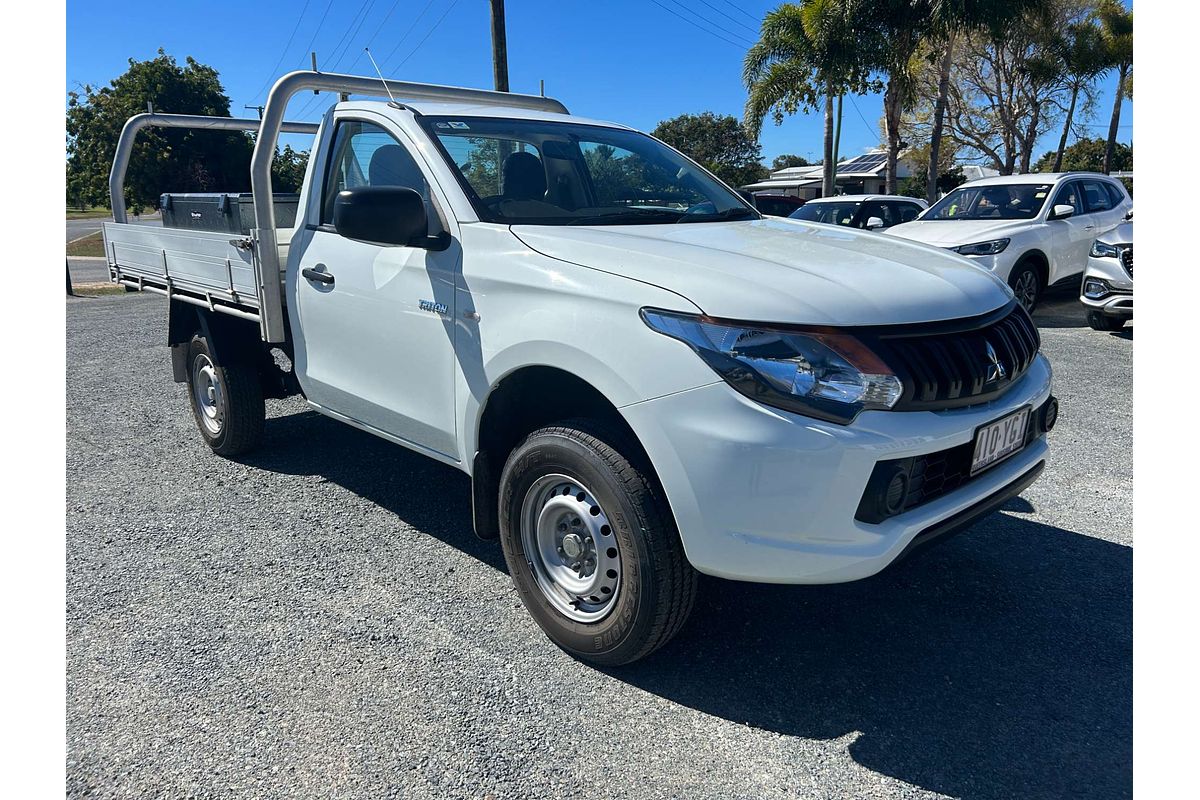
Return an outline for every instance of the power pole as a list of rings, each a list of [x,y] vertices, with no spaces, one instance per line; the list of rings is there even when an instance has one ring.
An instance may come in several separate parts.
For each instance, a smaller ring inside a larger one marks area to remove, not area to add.
[[[495,91],[509,92],[504,0],[491,0],[491,25]]]

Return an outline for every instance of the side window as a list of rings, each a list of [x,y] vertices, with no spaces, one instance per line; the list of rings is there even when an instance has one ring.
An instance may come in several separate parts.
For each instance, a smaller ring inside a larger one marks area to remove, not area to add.
[[[321,224],[332,224],[336,195],[345,189],[366,186],[400,186],[415,189],[429,202],[429,187],[420,169],[408,150],[383,128],[372,123],[355,120],[342,120],[337,123],[323,187]]]
[[[884,229],[896,224],[890,204],[885,204],[881,202],[872,202],[867,204],[859,219],[859,227],[866,228],[870,218],[876,217],[882,220]]]
[[[1073,207],[1076,215],[1084,213],[1084,208],[1080,194],[1080,184],[1076,181],[1071,181],[1062,186],[1056,195],[1052,205],[1069,205]]]
[[[1083,192],[1086,206],[1089,213],[1095,213],[1110,210],[1113,206],[1111,199],[1101,182],[1097,181],[1087,181],[1083,183]]]
[[[893,207],[893,213],[896,224],[912,221],[916,219],[923,209],[918,205],[914,203],[900,202],[891,203]]]
[[[1113,206],[1114,207],[1118,206],[1125,201],[1124,193],[1114,185],[1105,181],[1102,185],[1111,198]]]
[[[547,188],[546,174],[540,151],[531,143],[510,139],[473,136],[438,131],[437,135],[444,148],[472,189],[482,200],[513,196],[519,199],[544,199]],[[439,123],[439,129],[444,125],[449,130],[449,123]]]

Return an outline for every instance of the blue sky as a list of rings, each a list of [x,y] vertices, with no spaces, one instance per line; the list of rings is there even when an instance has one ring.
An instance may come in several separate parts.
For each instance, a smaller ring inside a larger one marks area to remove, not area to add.
[[[218,69],[235,115],[243,113],[242,105],[263,103],[268,78],[308,64],[308,49],[316,49],[323,70],[369,73],[370,65],[361,54],[366,43],[390,78],[415,81],[492,88],[488,0],[307,0],[207,0],[203,3],[164,2],[116,5],[74,0],[67,3],[67,92],[83,83],[104,84],[126,69],[127,58],[150,59],[160,46],[181,61],[187,54]],[[563,101],[574,114],[617,121],[646,131],[673,115],[710,110],[740,117],[746,94],[740,79],[741,60],[763,13],[778,4],[764,0],[609,0],[603,3],[556,0],[506,0],[511,90],[537,94],[540,78],[545,80],[547,93]],[[797,153],[816,161],[821,152],[822,121],[820,114],[800,114],[777,126],[768,120],[760,137],[766,162],[779,153]],[[881,96],[846,98],[841,153],[851,156],[877,144]],[[1104,80],[1093,135],[1105,136],[1116,78]],[[332,97],[323,94],[318,103],[304,97],[293,100],[289,118],[316,119]],[[1130,140],[1132,113],[1126,100],[1119,139]],[[1057,132],[1043,137],[1038,154],[1057,144]]]

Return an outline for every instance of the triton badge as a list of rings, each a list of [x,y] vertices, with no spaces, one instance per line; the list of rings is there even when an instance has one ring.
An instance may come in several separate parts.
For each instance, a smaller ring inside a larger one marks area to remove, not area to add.
[[[444,315],[448,313],[448,308],[446,304],[422,299],[423,300],[419,300],[419,307],[421,310]]]

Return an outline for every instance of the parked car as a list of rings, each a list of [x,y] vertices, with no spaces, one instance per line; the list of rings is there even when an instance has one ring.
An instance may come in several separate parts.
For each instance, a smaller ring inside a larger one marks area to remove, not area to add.
[[[1133,224],[1131,220],[1122,224],[1096,239],[1092,246],[1082,281],[1080,299],[1085,308],[1089,325],[1096,330],[1113,331],[1122,329],[1126,321],[1133,318]]]
[[[763,217],[707,170],[661,142],[622,125],[576,118],[552,98],[394,82],[385,86],[405,102],[336,102],[317,126],[283,121],[290,97],[311,89],[378,96],[385,84],[376,79],[303,71],[282,76],[270,93],[261,121],[218,118],[223,127],[257,132],[251,168],[255,222],[249,234],[126,224],[123,181],[138,130],[148,125],[208,127],[215,118],[150,114],[129,119],[118,142],[110,187],[115,222],[103,226],[112,279],[168,296],[166,330],[174,379],[185,384],[200,436],[217,455],[236,456],[264,438],[264,398],[301,394],[312,409],[469,474],[473,529],[483,539],[498,539],[520,599],[551,640],[577,657],[608,665],[632,662],[657,649],[680,629],[693,607],[698,572],[747,581],[821,584],[862,579],[993,511],[1033,482],[1043,469],[1057,406],[1036,328],[1001,280],[952,254],[866,232]],[[282,130],[316,133],[293,230],[277,227],[271,188],[273,153]],[[467,608],[496,601],[482,593],[460,598]]]
[[[1078,279],[1085,267],[1093,239],[1119,225],[1132,208],[1132,201],[1119,181],[1098,173],[1077,172],[1033,174],[991,177],[965,183],[938,201],[917,221],[891,228],[888,234],[951,249],[986,268],[1008,283],[1023,306],[1031,312],[1047,286]]]
[[[806,201],[800,198],[788,195],[764,194],[753,195],[753,204],[760,213],[770,216],[787,217],[798,209],[804,206]]]
[[[808,201],[805,206],[790,214],[790,218],[813,222],[838,225],[876,231],[883,230],[902,223],[916,219],[929,205],[923,200],[909,197],[890,195],[841,195],[818,198]]]

